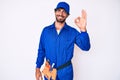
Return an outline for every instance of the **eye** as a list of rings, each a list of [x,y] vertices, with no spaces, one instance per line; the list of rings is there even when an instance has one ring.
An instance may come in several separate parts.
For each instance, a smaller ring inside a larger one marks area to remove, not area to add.
[[[61,12],[66,13],[66,11],[64,10]]]
[[[58,12],[62,11],[60,10],[62,9],[57,9]]]

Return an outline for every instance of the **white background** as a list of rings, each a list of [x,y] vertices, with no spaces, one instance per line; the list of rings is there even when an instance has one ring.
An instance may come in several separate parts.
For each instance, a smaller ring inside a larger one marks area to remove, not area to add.
[[[37,55],[37,51],[39,42],[39,39],[41,32],[44,27],[53,23],[55,19],[54,14],[54,9],[60,0],[7,0],[0,0],[0,80],[35,80],[35,75],[34,77],[35,69],[35,64]],[[75,47],[73,60],[72,60],[74,68],[74,80],[120,80],[120,31],[119,33],[120,27],[120,1],[118,0],[66,0],[70,5],[71,9],[70,11],[70,15],[67,20],[67,23],[72,26],[78,30],[80,30],[74,25],[74,20],[77,16],[81,15],[81,10],[84,9],[87,11],[88,17],[87,29],[90,36],[91,42],[91,47],[90,51],[86,52],[85,52],[81,50],[76,46]]]

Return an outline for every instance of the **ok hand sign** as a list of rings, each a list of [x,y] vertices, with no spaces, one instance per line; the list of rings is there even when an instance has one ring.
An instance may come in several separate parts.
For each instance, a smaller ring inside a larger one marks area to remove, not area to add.
[[[85,32],[86,31],[87,19],[87,14],[85,10],[82,10],[81,13],[82,13],[81,17],[77,17],[75,20],[75,24],[79,27],[82,32]]]

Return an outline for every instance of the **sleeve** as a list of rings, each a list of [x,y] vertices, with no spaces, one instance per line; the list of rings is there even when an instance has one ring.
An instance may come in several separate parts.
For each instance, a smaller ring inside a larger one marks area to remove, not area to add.
[[[43,30],[41,35],[39,45],[37,58],[36,63],[36,68],[40,68],[44,61],[45,54],[44,41],[44,30]]]
[[[90,41],[89,36],[87,32],[81,32],[80,34],[77,30],[77,34],[75,42],[78,47],[85,51],[88,51],[90,48]]]

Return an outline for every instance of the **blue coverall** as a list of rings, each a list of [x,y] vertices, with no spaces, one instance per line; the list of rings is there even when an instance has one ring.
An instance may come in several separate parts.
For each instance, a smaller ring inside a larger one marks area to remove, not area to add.
[[[61,30],[59,34],[57,32],[55,27],[55,23],[53,23],[53,24],[44,28],[41,35],[40,40],[38,51],[38,54],[36,62],[36,67],[39,68],[40,68],[44,61],[44,58],[49,59],[51,66],[53,62],[54,64],[55,62],[55,66],[56,68],[61,65],[66,63],[66,62],[71,60],[73,56],[74,47],[74,43],[80,48],[83,50],[88,51],[90,48],[90,43],[89,36],[87,32],[79,32],[75,29],[65,23],[64,27]],[[55,80],[73,80],[73,69],[72,65],[70,65],[62,69],[57,71],[57,79]]]

